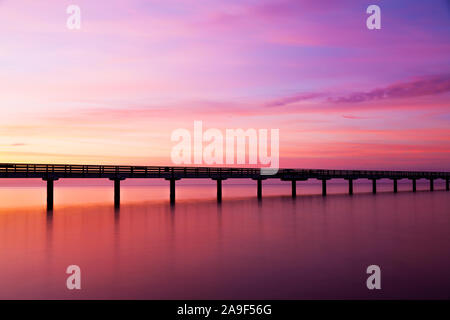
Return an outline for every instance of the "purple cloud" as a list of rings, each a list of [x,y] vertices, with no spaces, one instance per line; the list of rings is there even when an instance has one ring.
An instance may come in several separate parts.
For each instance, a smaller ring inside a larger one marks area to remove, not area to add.
[[[300,93],[302,94],[298,94],[281,98],[279,99],[268,102],[265,106],[268,107],[279,107],[307,100],[309,100],[323,96],[323,94],[321,93]]]
[[[343,97],[333,98],[329,98],[330,101],[337,103],[354,103],[385,99],[407,98],[431,95],[436,95],[450,91],[450,74],[445,74],[443,75],[439,75],[421,78],[413,81],[393,84],[383,88],[379,88],[366,92],[355,92]]]

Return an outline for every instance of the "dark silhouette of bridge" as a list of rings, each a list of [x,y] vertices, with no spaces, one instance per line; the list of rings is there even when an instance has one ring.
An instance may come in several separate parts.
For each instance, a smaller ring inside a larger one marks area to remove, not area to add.
[[[305,169],[280,169],[276,174],[270,175],[261,174],[261,169],[253,168],[190,167],[142,166],[87,165],[33,164],[17,164],[8,163],[0,165],[0,178],[39,178],[47,182],[47,209],[53,210],[54,181],[64,178],[106,178],[114,182],[114,203],[117,208],[120,204],[120,181],[130,178],[161,178],[170,181],[170,203],[175,203],[175,181],[186,178],[193,179],[211,179],[217,181],[217,201],[222,201],[222,181],[229,179],[252,179],[257,181],[257,198],[262,199],[262,181],[268,179],[279,179],[283,181],[291,181],[292,189],[292,197],[296,197],[296,182],[311,179],[317,179],[322,181],[322,195],[327,196],[327,180],[334,179],[343,179],[348,180],[349,194],[353,194],[353,181],[359,179],[368,179],[372,181],[372,192],[376,194],[377,188],[376,181],[380,179],[393,179],[393,191],[397,193],[397,180],[408,179],[412,181],[412,191],[416,192],[416,180],[425,179],[429,180],[430,191],[434,191],[434,180],[441,179],[446,180],[446,190],[449,191],[450,172],[402,171],[345,170]]]

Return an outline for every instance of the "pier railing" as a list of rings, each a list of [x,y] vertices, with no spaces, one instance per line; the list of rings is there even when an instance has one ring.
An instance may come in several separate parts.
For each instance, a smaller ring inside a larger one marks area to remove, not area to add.
[[[263,178],[292,179],[296,177],[300,179],[309,178],[323,178],[327,179],[336,178],[374,178],[378,179],[385,178],[416,178],[414,179],[427,178],[444,179],[450,177],[450,172],[422,171],[391,171],[369,170],[340,170],[318,169],[279,169],[277,173],[273,175],[261,175],[261,169],[257,168],[208,167],[188,167],[166,166],[142,166],[88,165],[44,164],[23,164],[5,163],[0,165],[0,177],[34,177],[43,178],[48,176],[52,176],[60,178],[69,178],[74,177],[87,178],[104,177],[109,178],[117,176],[125,178],[165,178],[173,176],[179,178],[215,178],[219,177],[240,178]]]

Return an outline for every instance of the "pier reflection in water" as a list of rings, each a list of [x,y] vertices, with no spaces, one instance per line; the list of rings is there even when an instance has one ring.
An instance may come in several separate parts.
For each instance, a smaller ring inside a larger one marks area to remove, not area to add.
[[[274,185],[273,195],[265,196],[261,202],[254,198],[253,189],[248,197],[242,191],[244,186],[232,191],[232,187],[224,187],[224,201],[219,205],[212,196],[196,200],[183,199],[172,207],[165,201],[128,201],[124,186],[124,203],[119,210],[112,207],[107,194],[104,203],[83,204],[57,203],[53,212],[48,213],[43,206],[20,207],[4,206],[0,209],[0,298],[110,298],[151,299],[282,298],[291,299],[316,298],[449,298],[450,284],[448,273],[450,265],[450,195],[447,191],[362,194],[352,196],[335,194],[328,197],[317,195],[302,195],[294,199],[276,194],[286,191]],[[382,274],[382,291],[368,291],[365,284],[367,278],[366,267],[372,264],[380,265]],[[72,264],[80,265],[82,275],[82,290],[66,290],[66,267]],[[90,200],[89,194],[99,195],[104,191],[84,186],[63,189],[73,198]],[[33,190],[0,190],[3,195],[14,193],[33,198]],[[185,187],[184,193],[201,194],[203,189],[197,186]],[[149,192],[149,187],[138,187],[142,194]],[[55,199],[63,199],[61,192]]]

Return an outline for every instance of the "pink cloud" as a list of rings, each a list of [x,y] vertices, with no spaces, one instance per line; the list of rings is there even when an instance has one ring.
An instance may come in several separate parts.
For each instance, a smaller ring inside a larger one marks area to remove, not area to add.
[[[325,94],[319,93],[303,93],[305,94],[300,94],[289,96],[275,100],[269,102],[264,105],[267,107],[277,107],[284,106],[295,103],[309,100],[314,99],[320,97],[321,97]]]

